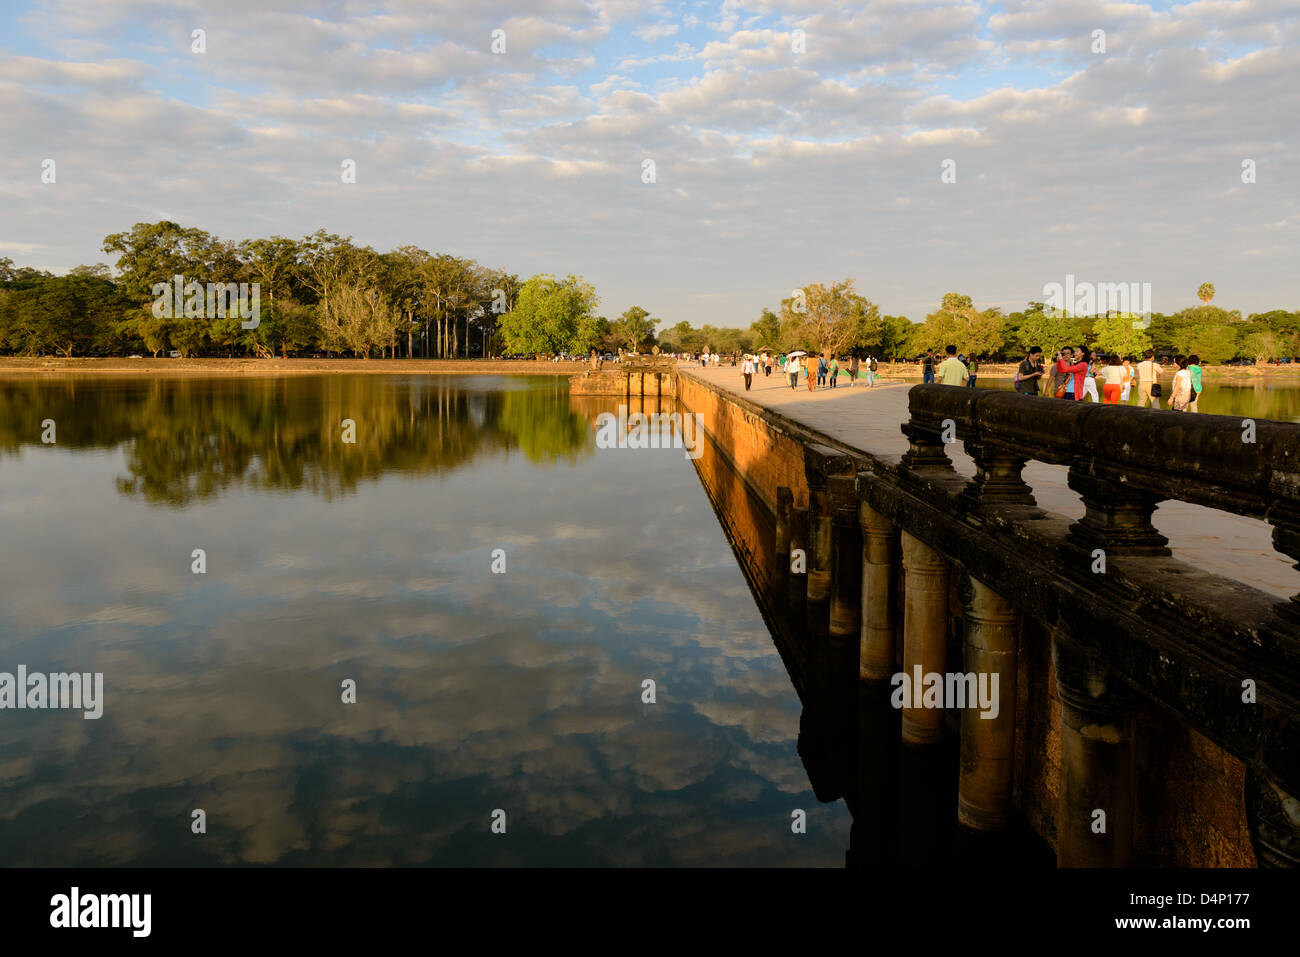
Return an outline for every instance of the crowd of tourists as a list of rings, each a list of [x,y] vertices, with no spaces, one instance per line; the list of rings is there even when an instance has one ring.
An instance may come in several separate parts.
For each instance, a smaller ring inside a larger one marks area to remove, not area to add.
[[[873,387],[878,374],[878,361],[872,356],[861,358],[857,356],[839,357],[830,354],[812,355],[801,352],[793,352],[788,355],[780,355],[774,360],[769,356],[768,361],[780,369],[792,391],[798,388],[801,375],[807,391],[813,392],[820,388],[838,388],[841,376],[847,381],[848,387],[854,387],[861,380],[869,387]]]
[[[787,355],[768,352],[738,355],[732,365],[739,365],[748,392],[751,388],[754,378],[760,374],[767,378],[775,374],[783,376],[791,389],[798,389],[801,381],[809,392],[822,388],[838,388],[843,380],[850,388],[861,382],[872,388],[878,376],[879,363],[873,355],[863,358],[856,356],[837,357],[830,354],[811,355],[798,350]],[[705,353],[700,359],[702,367],[718,364],[718,356]]]
[[[1156,359],[1154,350],[1147,350],[1139,362],[1134,356],[1098,355],[1085,346],[1077,350],[1067,345],[1057,353],[1050,364],[1045,363],[1041,348],[1033,347],[1021,363],[1013,380],[1015,390],[1026,396],[1044,395],[1077,401],[1087,399],[1106,404],[1127,404],[1136,385],[1138,407],[1150,406],[1160,410],[1164,391],[1160,379],[1162,366]],[[1179,355],[1172,359],[1176,369],[1168,398],[1172,410],[1197,412],[1199,396],[1203,389],[1203,373],[1199,357]],[[1097,385],[1098,380],[1102,383],[1100,397]]]

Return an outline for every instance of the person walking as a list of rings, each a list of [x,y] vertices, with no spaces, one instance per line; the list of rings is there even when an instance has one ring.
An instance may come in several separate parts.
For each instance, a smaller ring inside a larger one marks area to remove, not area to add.
[[[1135,371],[1133,367],[1133,357],[1124,357],[1122,365],[1124,372],[1122,382],[1122,389],[1119,402],[1122,404],[1127,404],[1131,393],[1132,384],[1136,377]]]
[[[1137,364],[1138,382],[1138,397],[1137,406],[1142,409],[1149,401],[1154,409],[1160,409],[1160,400],[1161,390],[1159,380],[1159,366],[1154,360],[1154,349],[1145,351],[1143,361]]]
[[[754,362],[751,356],[746,355],[741,366],[741,370],[745,381],[745,391],[750,391],[755,370]]]
[[[867,362],[868,369],[867,374],[867,379],[869,387],[874,387],[874,382],[878,375],[878,360],[873,356],[869,356]]]
[[[817,362],[817,386],[824,386],[826,382],[828,367],[826,359],[824,355],[819,355]]]
[[[848,376],[851,388],[855,387],[856,383],[860,374],[860,362],[858,356],[854,355],[850,357],[848,367]]]
[[[922,366],[923,384],[932,383],[935,381],[935,356],[932,349],[927,349],[926,355],[922,359]]]
[[[1035,346],[1030,348],[1026,357],[1021,363],[1018,369],[1014,384],[1016,391],[1023,395],[1030,396],[1039,396],[1039,383],[1045,373],[1041,347]]]
[[[976,387],[977,374],[978,370],[978,362],[974,357],[970,357],[968,364],[969,377],[966,383],[967,387],[972,389]]]
[[[1197,412],[1199,396],[1202,390],[1202,369],[1198,355],[1191,355],[1188,359],[1188,370],[1191,374],[1191,383],[1192,393],[1189,408],[1189,412]]]
[[[1173,411],[1185,412],[1189,410],[1192,399],[1192,375],[1188,367],[1189,363],[1187,357],[1180,355],[1175,358],[1178,369],[1174,377],[1171,392],[1171,407]]]
[[[787,358],[784,368],[786,372],[791,390],[796,390],[800,361],[798,357]]]
[[[765,377],[770,377],[773,369],[773,358],[771,353],[766,353],[763,360],[764,372]]]
[[[1110,356],[1108,364],[1101,369],[1100,374],[1103,384],[1104,400],[1105,404],[1119,404],[1126,373],[1119,356],[1117,354]]]
[[[940,383],[945,385],[964,386],[969,374],[966,366],[957,357],[957,347],[953,345],[948,345],[945,350],[947,357],[940,365],[937,371]]]
[[[829,367],[829,382],[831,388],[837,388],[837,379],[840,369],[838,360],[832,356]]]
[[[1068,346],[1062,349],[1056,362],[1056,389],[1054,393],[1058,397],[1076,401],[1081,400],[1083,396],[1083,383],[1088,365],[1082,361],[1076,362],[1073,348]]]
[[[804,360],[806,364],[807,374],[807,388],[809,392],[814,392],[820,377],[820,371],[821,361],[819,357],[815,363],[813,355],[807,355]]]

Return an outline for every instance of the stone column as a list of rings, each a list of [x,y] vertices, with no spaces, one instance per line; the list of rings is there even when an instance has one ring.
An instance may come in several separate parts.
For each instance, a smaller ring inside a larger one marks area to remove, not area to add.
[[[857,511],[856,477],[850,474],[832,475],[828,481],[832,518],[831,601],[829,621],[829,631],[832,638],[858,642],[860,628],[862,543]]]
[[[827,487],[824,478],[819,486],[810,485],[809,491],[808,570],[807,599],[810,604],[820,604],[828,602],[830,597],[830,565],[832,517]]]
[[[966,701],[960,716],[961,737],[958,809],[958,822],[977,831],[1004,828],[1011,812],[1014,771],[1016,684],[1018,669],[1018,620],[1012,604],[969,574],[961,580],[960,589],[965,612],[964,671],[976,679],[965,684]]]
[[[1058,635],[1053,635],[1052,650],[1061,707],[1061,758],[1059,803],[1056,823],[1058,867],[1129,867],[1133,864],[1134,768],[1132,729],[1136,698],[1118,676]]]
[[[904,670],[911,685],[902,710],[902,741],[910,745],[927,745],[938,741],[942,734],[944,712],[942,708],[913,707],[913,699],[920,700],[923,688],[914,687],[918,667],[923,681],[926,674],[945,672],[948,617],[949,565],[941,554],[905,531],[901,534],[905,587],[904,618]]]
[[[896,587],[897,533],[891,522],[864,501],[859,501],[858,512],[862,533],[862,604],[859,655],[859,674],[861,679],[869,681],[887,681],[895,671],[895,621]]]

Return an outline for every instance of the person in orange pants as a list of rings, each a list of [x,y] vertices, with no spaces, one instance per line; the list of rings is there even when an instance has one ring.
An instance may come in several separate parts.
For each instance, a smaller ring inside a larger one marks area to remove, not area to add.
[[[1110,357],[1107,365],[1100,370],[1096,376],[1103,381],[1104,404],[1119,404],[1126,372],[1117,354]]]

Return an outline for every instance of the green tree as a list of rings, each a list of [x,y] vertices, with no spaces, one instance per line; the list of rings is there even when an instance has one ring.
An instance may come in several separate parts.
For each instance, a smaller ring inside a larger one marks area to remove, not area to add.
[[[212,281],[217,251],[215,239],[203,229],[183,227],[169,220],[155,223],[136,223],[130,231],[112,234],[104,238],[102,251],[120,254],[116,264],[121,283],[128,294],[141,301],[154,299],[153,287],[157,283],[171,282],[174,276],[181,275],[185,280]]]
[[[806,285],[793,296],[782,301],[780,317],[783,329],[783,345],[787,347],[801,346],[813,352],[841,355],[878,337],[881,329],[878,307],[857,293],[852,278],[829,284],[815,283]]]
[[[1215,286],[1211,283],[1206,282],[1201,284],[1198,288],[1197,293],[1198,298],[1202,301],[1202,303],[1208,305],[1215,295]]]
[[[1150,348],[1150,337],[1144,328],[1138,328],[1141,324],[1140,319],[1130,314],[1115,314],[1096,318],[1094,347],[1105,354],[1118,354],[1124,356],[1141,356],[1146,349]]]
[[[612,325],[612,330],[620,345],[624,345],[634,351],[643,351],[642,347],[648,347],[654,343],[654,327],[661,321],[652,317],[648,311],[638,306],[632,306],[621,315]]]
[[[514,310],[500,317],[499,327],[509,352],[525,354],[550,354],[566,351],[577,354],[586,353],[595,343],[601,331],[595,311],[598,300],[593,287],[580,278],[571,275],[561,280],[552,275],[542,274],[531,277],[521,286]]]
[[[781,337],[781,319],[769,309],[764,308],[759,319],[754,321],[751,325],[750,329],[757,347],[768,346],[779,349]]]
[[[959,352],[971,356],[986,356],[995,352],[1003,345],[1002,332],[1004,317],[999,309],[976,310],[970,297],[955,293],[948,293],[943,296],[939,309],[927,316],[922,333],[927,347],[942,348],[955,343]]]
[[[1084,340],[1078,321],[1064,310],[1049,310],[1043,302],[1029,301],[1023,313],[1012,313],[1009,318],[1016,329],[1016,343],[1022,353],[1035,346],[1040,346],[1048,357],[1067,344],[1080,344]]]

